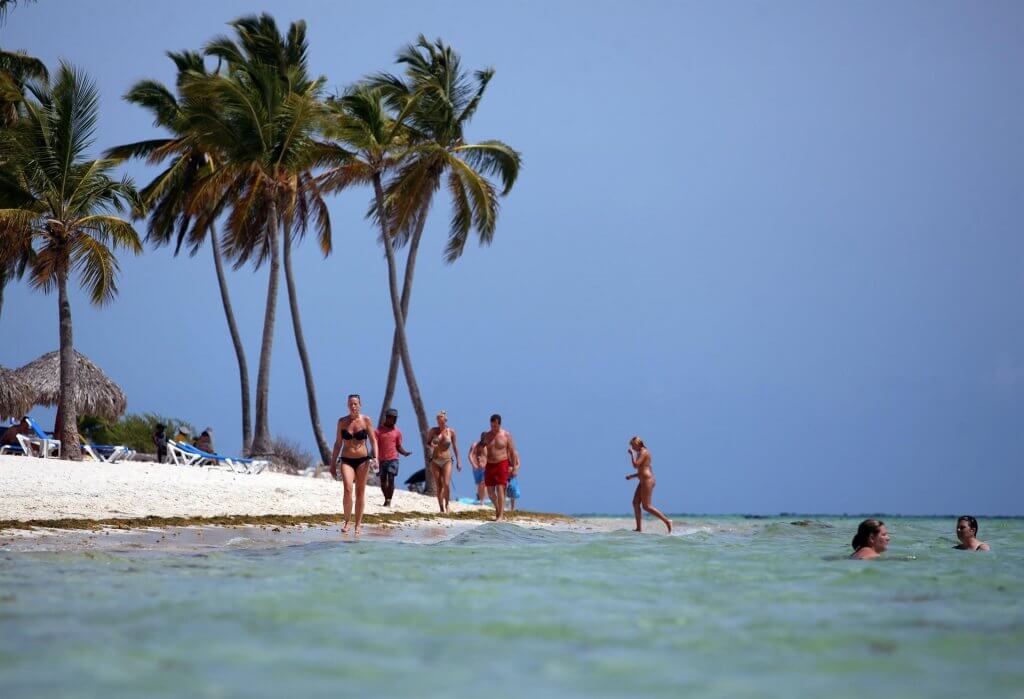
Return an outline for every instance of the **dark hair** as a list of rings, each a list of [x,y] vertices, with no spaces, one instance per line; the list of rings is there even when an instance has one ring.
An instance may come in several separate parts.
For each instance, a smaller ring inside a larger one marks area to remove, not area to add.
[[[958,518],[957,522],[966,521],[970,527],[974,532],[976,536],[978,532],[978,523],[975,517],[967,515],[965,515]]]
[[[884,522],[876,519],[864,519],[859,526],[856,534],[852,541],[852,546],[855,551],[868,545],[868,540],[873,536],[879,533],[880,529],[884,526]]]
[[[361,402],[361,396],[358,394],[354,393],[348,395],[348,399],[355,398],[359,399]]]
[[[494,422],[495,420],[500,425],[502,421],[500,414],[492,414],[490,418],[490,421]]]

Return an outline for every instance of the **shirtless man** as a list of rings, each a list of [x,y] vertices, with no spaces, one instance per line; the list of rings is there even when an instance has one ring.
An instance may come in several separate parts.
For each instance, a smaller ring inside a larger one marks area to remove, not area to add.
[[[482,434],[477,445],[477,456],[478,460],[482,457],[486,464],[484,472],[484,482],[496,510],[495,521],[503,521],[505,490],[510,476],[517,475],[519,464],[519,456],[510,433],[501,428],[501,415],[495,414],[490,417],[491,430]]]

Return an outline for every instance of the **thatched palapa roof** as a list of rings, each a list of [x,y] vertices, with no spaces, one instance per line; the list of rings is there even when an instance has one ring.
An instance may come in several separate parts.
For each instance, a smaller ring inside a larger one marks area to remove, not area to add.
[[[34,390],[13,371],[0,367],[0,419],[11,417],[20,417],[26,414],[35,403],[34,398]]]
[[[91,415],[115,420],[125,413],[127,400],[123,390],[106,375],[101,369],[80,353],[75,351],[77,374],[77,389],[75,398],[76,410],[79,415]],[[44,405],[57,405],[60,397],[60,362],[59,353],[55,351],[46,354],[17,370],[16,375],[30,387],[34,394],[33,403]]]

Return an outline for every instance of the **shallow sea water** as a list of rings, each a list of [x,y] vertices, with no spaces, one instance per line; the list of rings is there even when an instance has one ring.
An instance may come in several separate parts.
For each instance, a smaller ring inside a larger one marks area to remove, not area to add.
[[[953,551],[951,519],[886,519],[894,541],[883,561],[846,561],[856,520],[816,519],[797,526],[788,519],[678,518],[680,536],[634,535],[627,520],[595,519],[591,531],[561,531],[489,524],[432,544],[366,537],[354,543],[323,541],[283,546],[247,546],[243,537],[203,551],[0,552],[0,697],[270,697],[408,696],[577,697],[1024,697],[1024,520],[982,520],[982,538],[994,546],[990,554]],[[659,533],[657,521],[644,526]]]

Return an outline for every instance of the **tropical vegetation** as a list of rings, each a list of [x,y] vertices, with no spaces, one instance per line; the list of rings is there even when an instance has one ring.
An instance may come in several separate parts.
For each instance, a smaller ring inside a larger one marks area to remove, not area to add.
[[[31,284],[47,293],[56,289],[58,297],[61,398],[58,409],[57,430],[67,458],[80,458],[74,388],[76,384],[72,320],[68,283],[75,271],[94,305],[108,304],[116,296],[118,265],[114,252],[120,248],[136,254],[143,250],[138,235],[130,223],[116,214],[142,207],[131,179],[116,180],[109,175],[119,162],[114,159],[87,159],[87,149],[92,145],[98,117],[98,93],[95,83],[68,63],[61,63],[53,82],[33,84],[17,124],[0,132],[0,148],[4,153],[5,172],[0,187],[0,267],[25,257],[32,259],[27,268]]]
[[[208,243],[239,372],[243,443],[247,453],[263,456],[276,452],[269,425],[270,373],[279,284],[283,267],[294,336],[305,383],[311,427],[323,462],[330,454],[321,426],[311,363],[305,341],[292,259],[295,247],[310,233],[325,258],[332,250],[332,226],[325,197],[364,185],[370,192],[368,215],[384,253],[394,329],[391,358],[381,414],[392,404],[400,363],[423,441],[428,429],[426,406],[414,371],[407,321],[418,251],[435,194],[444,185],[452,203],[444,261],[455,263],[472,237],[485,246],[494,239],[501,197],[512,189],[522,164],[519,153],[500,140],[468,141],[464,135],[494,74],[492,69],[466,71],[452,46],[421,37],[398,53],[399,74],[378,72],[327,98],[325,77],[310,73],[306,24],[296,20],[283,33],[269,14],[245,16],[230,23],[232,35],[215,37],[199,50],[170,52],[177,74],[172,88],[149,78],[133,85],[124,98],[149,112],[159,133],[150,139],[113,147],[99,160],[87,160],[84,152],[91,142],[97,118],[96,85],[64,63],[50,86],[43,63],[26,55],[0,52],[0,201],[0,303],[4,282],[24,271],[35,287],[59,292],[62,356],[72,348],[71,317],[67,294],[68,272],[78,270],[95,303],[106,303],[116,294],[117,248],[140,252],[139,235],[121,213],[146,222],[146,243],[195,255]],[[224,261],[237,268],[266,269],[267,285],[254,399],[249,396],[249,371],[240,330],[232,309]],[[110,170],[126,158],[139,158],[161,169],[138,194],[129,179],[113,180]],[[61,402],[62,438],[77,425],[72,407]],[[74,383],[72,363],[61,361],[62,387]],[[398,256],[407,247],[403,267]]]

